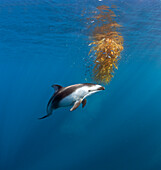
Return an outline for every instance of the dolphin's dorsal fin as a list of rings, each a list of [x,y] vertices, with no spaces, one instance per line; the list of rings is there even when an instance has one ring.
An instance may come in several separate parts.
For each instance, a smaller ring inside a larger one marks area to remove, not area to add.
[[[55,91],[55,94],[57,92],[62,88],[64,88],[62,86],[58,85],[53,85],[50,87],[53,87]]]

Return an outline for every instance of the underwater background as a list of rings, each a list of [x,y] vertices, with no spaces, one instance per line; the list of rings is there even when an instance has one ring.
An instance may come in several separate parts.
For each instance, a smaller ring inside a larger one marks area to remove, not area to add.
[[[121,0],[70,0],[66,1],[42,0],[0,0],[0,170],[42,170],[46,169],[51,170],[82,170],[86,169],[99,170],[161,170],[161,0],[129,0],[125,1]],[[37,120],[46,114],[46,106],[50,98],[54,91],[51,87],[52,84],[59,84],[63,86],[80,83],[89,82],[95,83],[90,75],[91,70],[87,70],[89,57],[88,55],[90,48],[88,44],[92,41],[89,39],[90,31],[87,27],[86,19],[99,5],[105,5],[110,7],[115,6],[112,10],[117,14],[116,20],[118,24],[122,25],[120,31],[124,39],[124,47],[119,64],[114,77],[109,84],[105,86],[106,90],[87,98],[87,105],[83,109],[80,107],[71,113],[68,108],[61,108],[55,111],[52,116],[43,120]]]

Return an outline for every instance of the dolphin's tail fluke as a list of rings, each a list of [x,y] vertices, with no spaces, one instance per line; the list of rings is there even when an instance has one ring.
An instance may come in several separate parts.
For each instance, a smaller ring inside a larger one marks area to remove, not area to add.
[[[46,115],[40,118],[37,119],[43,119],[48,117],[53,113],[51,112]]]

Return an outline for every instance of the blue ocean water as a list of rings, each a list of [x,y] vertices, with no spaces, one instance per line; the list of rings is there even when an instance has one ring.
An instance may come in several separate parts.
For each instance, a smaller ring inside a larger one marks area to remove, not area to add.
[[[131,0],[125,1],[113,0],[109,1],[101,0],[70,0],[66,1],[42,0],[0,0],[0,170],[7,170],[77,170],[161,170],[161,51],[161,0]],[[68,111],[71,108],[63,108],[56,110],[52,116],[43,120],[36,119],[45,115],[46,107],[49,99],[53,93],[52,84],[59,84],[63,86],[67,86],[73,84],[87,82],[94,82],[86,72],[90,40],[85,18],[100,5],[115,6],[114,10],[117,22],[123,26],[120,31],[124,39],[124,50],[122,53],[122,58],[115,76],[105,90],[88,98],[86,107],[83,109],[80,107],[73,112]],[[82,16],[82,11],[85,11],[86,16]]]

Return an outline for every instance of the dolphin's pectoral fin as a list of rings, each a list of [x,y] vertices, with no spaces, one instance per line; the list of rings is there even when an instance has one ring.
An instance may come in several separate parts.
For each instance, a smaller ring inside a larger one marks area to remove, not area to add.
[[[79,106],[82,102],[82,99],[80,99],[80,100],[75,102],[73,106],[70,110],[71,111],[72,111],[79,107]]]
[[[87,100],[85,98],[82,102],[82,108],[84,108],[87,102]]]

